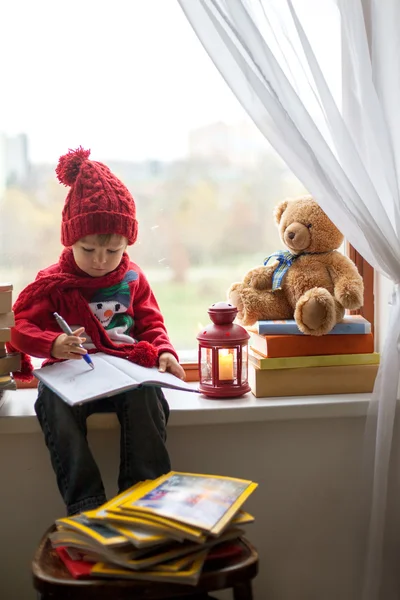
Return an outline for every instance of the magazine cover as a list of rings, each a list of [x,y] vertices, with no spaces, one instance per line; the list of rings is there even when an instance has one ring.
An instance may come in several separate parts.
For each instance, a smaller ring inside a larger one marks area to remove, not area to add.
[[[133,493],[140,489],[144,489],[145,485],[152,482],[145,482],[139,483],[107,502],[98,509],[84,513],[92,521],[105,523],[110,527],[116,525],[119,527],[128,527],[131,531],[131,535],[127,536],[136,547],[150,546],[168,539],[180,541],[184,539],[190,539],[200,543],[206,540],[204,533],[197,528],[192,528],[182,524],[175,524],[173,528],[166,520],[153,515],[139,514],[135,514],[131,511],[125,510],[119,507],[130,498]]]
[[[127,502],[121,505],[122,509],[158,515],[170,520],[186,523],[215,535],[219,535],[226,525],[230,522],[244,502],[256,488],[257,484],[247,480],[219,476],[173,472],[171,472],[149,483],[142,489],[135,490]]]
[[[106,546],[114,547],[119,546],[123,546],[130,542],[122,535],[102,524],[91,521],[84,514],[80,514],[69,517],[58,519],[56,522],[57,527],[60,526],[65,528],[74,530],[81,533],[100,544]]]
[[[107,502],[97,509],[83,513],[90,523],[104,523],[108,528],[117,532],[129,539],[130,542],[137,547],[141,547],[152,546],[166,542],[171,536],[167,536],[168,530],[162,531],[159,529],[148,527],[146,522],[142,519],[129,519],[119,515],[113,515],[109,513],[109,510],[123,502],[129,497],[132,492],[147,483],[147,481],[138,483]]]
[[[109,509],[108,513],[109,517],[118,516],[126,522],[130,521],[133,523],[141,523],[146,528],[153,528],[154,531],[162,532],[169,537],[178,541],[185,540],[192,540],[201,543],[205,540],[205,533],[203,529],[197,528],[181,522],[175,521],[153,513],[127,508],[122,506]]]

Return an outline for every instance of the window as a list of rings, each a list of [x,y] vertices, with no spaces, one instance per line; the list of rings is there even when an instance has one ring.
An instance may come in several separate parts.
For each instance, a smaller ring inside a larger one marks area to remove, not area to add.
[[[175,0],[121,0],[117,3],[101,0],[57,2],[50,0],[15,0],[0,7],[0,17],[6,25],[0,40],[0,50],[7,60],[3,65],[3,93],[0,102],[0,259],[1,277],[14,283],[15,295],[34,278],[38,270],[56,261],[60,253],[60,220],[66,189],[57,182],[54,171],[59,155],[80,145],[92,149],[92,158],[106,163],[128,186],[136,200],[139,223],[139,238],[128,254],[142,267],[149,278],[163,312],[172,342],[185,360],[196,346],[197,331],[208,322],[207,308],[211,303],[225,299],[229,284],[242,279],[244,273],[281,246],[271,210],[281,198],[299,195],[305,190],[257,130],[211,63]]]
[[[372,327],[372,332],[374,332],[375,314],[374,291],[374,269],[349,243],[347,249],[347,254],[357,267],[359,272],[363,279],[364,285],[364,305],[359,310],[351,311],[354,314],[360,314],[370,322]]]

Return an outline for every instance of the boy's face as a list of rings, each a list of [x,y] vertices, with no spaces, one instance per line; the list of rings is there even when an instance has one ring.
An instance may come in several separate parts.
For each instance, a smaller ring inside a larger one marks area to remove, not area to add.
[[[72,246],[73,256],[78,267],[87,274],[93,277],[101,277],[111,272],[118,267],[127,246],[127,239],[119,235],[111,235],[109,240],[104,243],[98,235],[89,235],[80,239]]]

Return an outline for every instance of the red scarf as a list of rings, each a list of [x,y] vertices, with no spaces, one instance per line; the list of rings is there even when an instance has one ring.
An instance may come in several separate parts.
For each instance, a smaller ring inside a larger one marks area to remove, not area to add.
[[[56,290],[68,298],[69,303],[73,306],[79,306],[81,326],[85,327],[85,332],[90,336],[97,350],[116,356],[122,357],[145,367],[152,367],[156,365],[158,354],[156,348],[147,341],[142,341],[135,344],[115,344],[108,336],[106,331],[93,314],[87,301],[82,294],[80,290],[98,289],[100,280],[89,276],[76,265],[71,248],[67,248],[62,253],[59,260],[57,272],[40,276],[22,291],[13,307],[14,312],[17,317],[19,311],[31,306],[33,298],[38,299],[50,295]],[[129,257],[125,252],[118,268],[101,278],[101,287],[110,287],[121,282],[129,269],[130,261]],[[32,379],[33,367],[29,355],[21,353],[21,370],[13,374],[18,379],[28,381]],[[9,352],[18,352],[10,343],[6,343]],[[59,362],[59,360],[52,358],[46,362]]]

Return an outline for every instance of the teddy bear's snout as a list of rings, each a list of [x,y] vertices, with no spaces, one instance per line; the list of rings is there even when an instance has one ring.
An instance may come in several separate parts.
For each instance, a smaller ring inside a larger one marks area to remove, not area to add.
[[[299,251],[304,250],[308,248],[311,242],[311,237],[309,229],[301,223],[293,223],[287,227],[284,233],[284,241],[286,245],[294,250]]]

